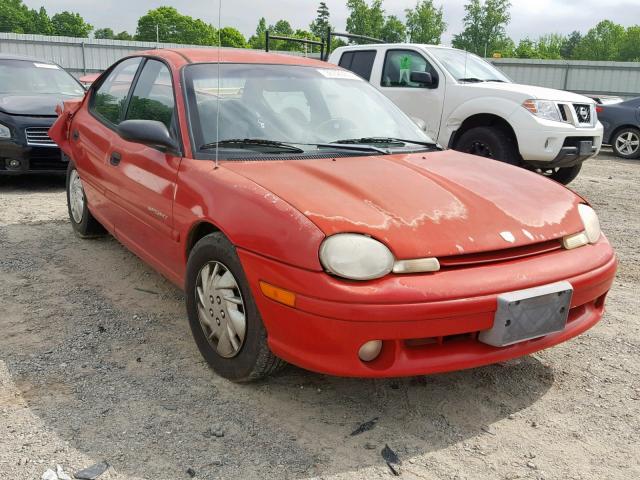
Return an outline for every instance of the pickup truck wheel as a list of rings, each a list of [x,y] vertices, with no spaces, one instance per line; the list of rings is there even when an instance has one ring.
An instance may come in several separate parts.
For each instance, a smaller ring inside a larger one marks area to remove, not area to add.
[[[93,216],[89,210],[86,197],[80,177],[74,164],[70,161],[67,169],[66,186],[66,190],[69,218],[75,233],[82,239],[100,237],[106,233],[103,227]]]
[[[470,129],[463,133],[454,146],[455,150],[497,160],[514,165],[518,165],[520,157],[517,146],[511,136],[506,133],[502,129],[489,127],[476,127]]]
[[[557,168],[552,169],[544,170],[537,169],[536,172],[541,174],[562,184],[567,185],[573,181],[577,177],[580,172],[582,167],[582,163],[576,165],[571,167]]]
[[[615,154],[621,158],[630,159],[636,159],[640,157],[640,130],[633,128],[625,128],[615,134],[615,135],[611,142]]]
[[[221,233],[214,233],[206,236],[196,243],[189,257],[187,265],[186,294],[186,302],[189,321],[193,336],[202,355],[217,374],[234,382],[246,382],[266,377],[284,366],[285,362],[276,357],[270,350],[267,343],[267,333],[247,283],[245,275],[234,247]]]

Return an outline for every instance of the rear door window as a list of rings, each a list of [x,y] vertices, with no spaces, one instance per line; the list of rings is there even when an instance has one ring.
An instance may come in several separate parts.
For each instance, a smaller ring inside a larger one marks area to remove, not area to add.
[[[124,118],[124,111],[131,86],[141,61],[140,57],[125,60],[116,66],[111,72],[102,84],[98,87],[93,96],[90,110],[106,122],[117,126]]]
[[[370,80],[374,62],[376,57],[376,50],[370,51],[349,51],[344,53],[340,59],[339,66],[352,71],[361,77],[368,81]]]

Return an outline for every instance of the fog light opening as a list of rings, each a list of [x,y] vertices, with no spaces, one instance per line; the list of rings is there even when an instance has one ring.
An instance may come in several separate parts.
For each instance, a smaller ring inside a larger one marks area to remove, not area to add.
[[[16,159],[8,159],[7,158],[6,163],[7,168],[12,169],[19,169],[21,165],[21,161]]]
[[[382,348],[383,344],[381,340],[374,340],[366,343],[361,346],[359,350],[358,355],[361,360],[365,362],[370,362],[376,359],[380,355]]]

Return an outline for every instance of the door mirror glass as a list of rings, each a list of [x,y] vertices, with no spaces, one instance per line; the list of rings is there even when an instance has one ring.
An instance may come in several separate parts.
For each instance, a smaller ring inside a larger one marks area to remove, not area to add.
[[[433,86],[433,78],[430,72],[425,72],[413,71],[410,75],[410,79],[411,83],[419,84],[420,86],[429,87]]]
[[[127,120],[120,123],[117,128],[119,134],[124,140],[149,146],[155,148],[159,148],[172,153],[178,153],[178,144],[172,137],[165,124],[159,121],[153,120]]]

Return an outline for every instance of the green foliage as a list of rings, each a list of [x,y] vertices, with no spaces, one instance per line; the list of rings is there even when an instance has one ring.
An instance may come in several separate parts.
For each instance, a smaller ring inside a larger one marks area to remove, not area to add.
[[[620,51],[620,56],[619,60],[624,61],[631,61],[640,62],[640,25],[636,25],[628,28],[624,39],[621,44]]]
[[[565,59],[572,59],[576,48],[582,40],[582,34],[578,31],[573,31],[569,36],[564,39],[561,49],[561,57]]]
[[[134,40],[134,38],[131,34],[126,31],[122,31],[114,36],[114,39],[117,40],[130,41]]]
[[[114,31],[110,28],[102,28],[95,30],[94,35],[95,39],[114,39],[115,35]]]
[[[256,33],[249,39],[249,47],[255,49],[259,49],[261,50],[265,48],[265,35],[268,28],[266,20],[263,16],[259,21],[256,29]]]
[[[54,15],[51,20],[54,35],[63,36],[86,38],[93,29],[93,26],[85,22],[82,16],[77,13],[65,11]]]
[[[608,20],[604,20],[599,23],[585,35],[575,49],[573,54],[573,58],[581,60],[616,60],[620,58],[620,50],[625,39],[626,31],[623,27]]]
[[[382,30],[380,38],[389,43],[398,43],[405,42],[407,37],[407,33],[406,29],[405,24],[396,17],[392,15],[386,18],[384,26]]]
[[[310,30],[317,38],[321,38],[325,37],[329,28],[331,27],[330,22],[330,12],[325,2],[320,2],[317,12],[317,16],[315,20],[310,24]]]
[[[471,0],[465,7],[466,13],[464,20],[465,28],[462,33],[455,35],[452,42],[454,47],[466,50],[481,56],[490,56],[497,52],[501,52],[508,44],[509,40],[505,29],[511,19],[509,11],[511,4],[510,0],[487,0],[483,3],[478,0]]]
[[[139,19],[136,34],[136,40],[154,42],[159,37],[160,42],[200,45],[217,45],[217,35],[216,30],[213,26],[202,21],[179,13],[174,7],[160,7],[150,11]]]
[[[226,47],[243,48],[247,48],[247,41],[243,35],[240,31],[233,27],[224,27],[219,30],[220,40],[221,46]]]
[[[445,31],[447,26],[443,19],[443,7],[437,8],[434,5],[433,0],[422,0],[417,3],[415,9],[406,9],[406,24],[409,38],[412,43],[433,44],[440,44],[442,35]]]
[[[383,30],[385,26],[385,18],[384,11],[382,7],[382,0],[373,0],[370,7],[366,0],[347,0],[347,7],[350,13],[346,25],[348,33],[367,36],[380,39],[383,35]]]

